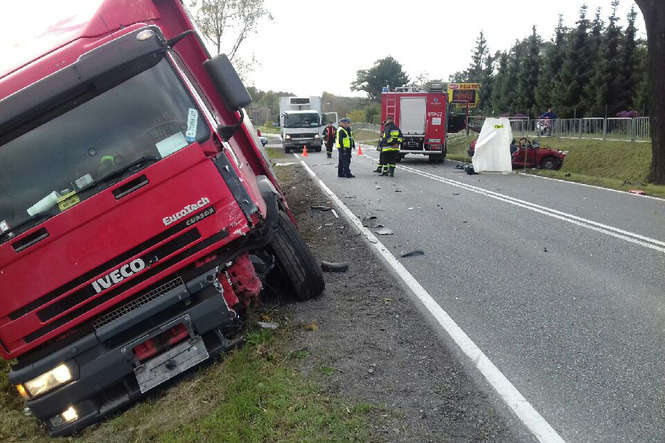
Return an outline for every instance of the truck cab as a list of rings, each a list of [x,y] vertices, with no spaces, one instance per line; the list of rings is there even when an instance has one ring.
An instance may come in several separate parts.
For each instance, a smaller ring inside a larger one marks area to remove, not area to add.
[[[285,289],[300,300],[320,295],[323,283],[319,265],[299,235],[292,216],[253,127],[243,110],[252,100],[226,56],[210,57],[180,0],[102,0],[90,16],[75,26],[62,20],[61,41],[0,76],[0,258],[0,352],[5,359],[17,359],[8,376],[34,416],[43,421],[51,435],[68,435],[135,401],[146,392],[236,344],[243,308],[259,297],[266,279],[279,279]]]

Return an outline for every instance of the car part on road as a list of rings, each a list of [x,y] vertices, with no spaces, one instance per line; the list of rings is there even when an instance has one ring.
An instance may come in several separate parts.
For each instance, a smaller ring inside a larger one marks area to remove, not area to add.
[[[422,256],[426,254],[423,252],[425,251],[417,249],[419,250],[415,250],[401,254],[401,257],[404,258],[418,256]]]
[[[347,263],[337,263],[333,262],[321,261],[321,268],[323,272],[345,272],[349,269],[349,264]]]
[[[328,206],[320,205],[312,205],[311,208],[313,210],[318,210],[323,212],[332,210],[332,207]]]

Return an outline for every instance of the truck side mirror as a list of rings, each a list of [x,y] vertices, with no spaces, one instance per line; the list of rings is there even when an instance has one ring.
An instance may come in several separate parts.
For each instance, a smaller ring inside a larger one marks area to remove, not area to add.
[[[204,62],[203,66],[210,76],[217,91],[222,97],[225,102],[233,111],[237,111],[253,102],[251,97],[228,58],[225,54],[221,54]]]

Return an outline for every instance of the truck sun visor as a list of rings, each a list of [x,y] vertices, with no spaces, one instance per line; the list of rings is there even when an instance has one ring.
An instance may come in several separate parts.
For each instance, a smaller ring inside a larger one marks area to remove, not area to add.
[[[159,28],[150,26],[142,28],[83,54],[76,62],[5,98],[0,101],[0,143],[4,143],[8,133],[70,101],[90,98],[137,74],[146,70],[158,63],[163,57],[167,49],[167,45]]]

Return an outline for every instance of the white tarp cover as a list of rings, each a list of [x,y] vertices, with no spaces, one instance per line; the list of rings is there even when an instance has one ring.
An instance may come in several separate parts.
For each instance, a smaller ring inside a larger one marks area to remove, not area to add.
[[[507,118],[486,118],[476,143],[472,163],[475,172],[508,172],[512,171],[510,144],[513,138],[510,123]]]

